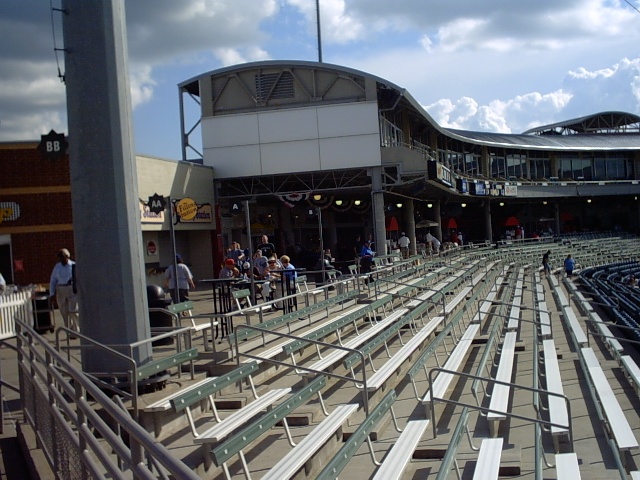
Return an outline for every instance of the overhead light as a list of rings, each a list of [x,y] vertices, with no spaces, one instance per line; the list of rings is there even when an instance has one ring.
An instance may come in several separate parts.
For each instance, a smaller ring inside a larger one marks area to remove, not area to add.
[[[466,203],[462,203],[461,206],[463,208],[464,208],[468,205]]]
[[[432,208],[433,207],[432,203],[428,203],[427,206],[427,208]]]
[[[320,201],[322,199],[322,195],[318,194],[317,194],[313,196],[313,199],[316,201]]]
[[[343,202],[342,200],[336,200],[335,203],[337,206],[341,206]]]
[[[503,207],[504,206],[504,202],[500,202],[499,205],[499,206]]]
[[[402,208],[403,204],[402,203],[398,203],[396,204],[397,208]]]
[[[593,201],[590,199],[591,198],[587,199],[587,203],[591,203]]]
[[[361,200],[356,200],[355,199],[354,204],[357,206],[361,205]]]
[[[547,205],[548,202],[545,200],[544,202],[543,200],[543,205]]]

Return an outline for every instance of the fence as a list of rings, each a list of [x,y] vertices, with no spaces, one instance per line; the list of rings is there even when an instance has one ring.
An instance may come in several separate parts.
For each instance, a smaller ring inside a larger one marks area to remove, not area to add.
[[[0,295],[0,340],[15,337],[16,333],[14,319],[18,316],[21,318],[32,318],[32,292],[30,290],[4,295]]]

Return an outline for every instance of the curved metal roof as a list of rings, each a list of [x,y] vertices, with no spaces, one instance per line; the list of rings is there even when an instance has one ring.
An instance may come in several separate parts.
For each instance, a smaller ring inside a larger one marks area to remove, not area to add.
[[[210,76],[224,74],[231,72],[264,67],[277,67],[284,68],[305,67],[332,70],[349,75],[356,75],[371,79],[397,92],[398,96],[403,98],[438,132],[453,139],[484,146],[538,150],[640,150],[640,133],[619,133],[567,135],[533,135],[528,133],[553,127],[554,125],[577,129],[581,125],[583,129],[594,120],[601,119],[604,126],[606,114],[610,120],[614,114],[618,122],[640,122],[640,117],[625,112],[608,112],[584,117],[530,130],[522,134],[511,134],[450,129],[440,126],[423,107],[407,90],[387,80],[368,73],[347,67],[331,64],[308,61],[295,61],[269,60],[235,65],[207,72],[180,83],[179,87],[195,95],[199,95],[199,80]]]
[[[633,128],[636,133],[640,125],[640,116],[626,112],[614,111],[607,111],[547,125],[535,127],[524,132],[524,134],[536,134],[555,133],[559,130],[568,130],[580,134],[605,130],[618,129],[622,127],[636,125]]]

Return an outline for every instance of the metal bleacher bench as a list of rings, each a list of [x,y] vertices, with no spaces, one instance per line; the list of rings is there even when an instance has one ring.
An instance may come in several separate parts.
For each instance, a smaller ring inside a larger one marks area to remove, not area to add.
[[[578,348],[585,347],[588,343],[588,339],[581,326],[573,309],[570,305],[568,300],[554,276],[550,276],[549,279],[553,289],[553,293],[567,323],[570,331],[572,332],[572,336],[575,340]]]
[[[547,391],[561,395],[564,395],[555,343],[553,339],[547,339],[543,341],[544,363],[546,386]],[[568,426],[565,428],[552,426],[551,431],[556,451],[559,451],[559,443],[558,436],[566,435],[568,433],[569,417],[566,403],[564,398],[554,395],[548,395],[548,404],[549,416],[551,423]]]
[[[386,317],[381,321],[370,327],[363,332],[343,344],[345,348],[355,349],[364,343],[368,340],[373,339],[387,328],[408,312],[408,309],[399,309]],[[329,368],[334,364],[349,354],[349,350],[335,349],[308,368],[318,371],[322,371]],[[307,372],[300,372],[306,375],[311,374]]]
[[[474,473],[473,480],[479,480],[498,479],[499,470],[503,444],[503,438],[486,438],[482,440],[478,459]]]
[[[407,465],[412,458],[416,448],[429,424],[430,420],[426,419],[420,419],[418,420],[412,420],[408,421],[400,436],[395,443],[374,476],[374,480],[395,480],[400,479]]]
[[[290,323],[295,323],[308,318],[311,325],[311,315],[312,315],[325,309],[329,316],[329,309],[334,306],[343,305],[348,301],[354,300],[357,295],[357,291],[349,291],[310,305],[286,314],[277,316],[264,321],[255,326],[265,330],[274,331],[283,326],[287,326],[291,333]],[[263,346],[264,344],[264,333],[257,330],[245,329],[239,328],[227,337],[231,351],[235,348],[234,341],[242,342],[259,336],[263,336]]]
[[[191,323],[191,328],[194,333],[198,333],[202,332],[203,344],[206,351],[209,347],[207,332],[209,330],[214,350],[216,345],[213,341],[214,335],[213,330],[216,329],[216,336],[217,332],[218,322],[213,315],[205,314],[200,314],[194,315],[192,311],[194,307],[193,302],[189,301],[168,305],[166,311],[174,317],[175,325],[180,326],[182,320],[187,320]],[[197,319],[207,319],[208,321],[200,323],[196,322]]]
[[[264,480],[279,480],[291,478],[296,472],[302,468],[305,464],[335,433],[350,416],[358,410],[358,404],[345,404],[337,406],[332,413],[327,417],[293,449],[278,462],[266,475],[261,478]]]
[[[191,379],[195,378],[193,366],[193,362],[197,359],[198,353],[198,348],[190,348],[146,363],[137,367],[136,372],[136,380],[140,382],[170,368],[177,367],[179,376],[181,375],[181,368],[182,364],[189,362],[190,364]]]
[[[204,382],[195,389],[191,388],[176,395],[169,401],[175,413],[184,412],[187,417],[196,444],[206,444],[219,442],[232,432],[247,422],[264,409],[270,407],[281,398],[291,392],[290,388],[273,389],[258,397],[250,375],[258,371],[259,367],[256,363],[250,363],[239,367],[219,377],[210,378],[208,382]],[[214,400],[214,395],[222,389],[247,379],[254,396],[254,400],[225,418],[221,419]],[[195,405],[200,405],[203,400],[207,400],[214,414],[215,424],[198,433],[191,409]]]
[[[605,416],[610,431],[620,452],[640,448],[640,446],[628,421],[606,377],[598,359],[591,348],[582,348],[581,353],[587,372],[596,391],[600,404]]]
[[[500,413],[489,412],[486,416],[490,426],[490,433],[492,438],[497,437],[500,421],[506,419],[506,413],[508,409],[510,386],[495,383],[491,394],[490,409],[497,412],[506,412]],[[510,332],[505,334],[501,350],[498,368],[495,379],[502,382],[511,383],[515,353],[515,347],[517,336],[517,332]]]
[[[379,423],[384,416],[391,408],[397,397],[395,390],[391,389],[387,394],[350,436],[338,452],[328,463],[325,467],[315,478],[315,480],[334,480],[346,466],[364,441],[367,441],[372,457],[375,458],[374,451],[371,443],[370,434]]]
[[[635,390],[636,394],[640,394],[640,369],[636,363],[631,356],[627,355],[622,355],[620,358],[621,365],[623,366],[625,373],[627,377],[630,381]]]
[[[444,370],[456,371],[458,370],[472,343],[474,338],[479,330],[480,326],[477,322],[469,326],[456,346],[449,356],[443,367]],[[454,377],[454,373],[444,372],[440,372],[433,382],[433,387],[427,391],[422,400],[426,413],[427,418],[430,418],[431,408],[431,401],[437,399],[444,397]]]
[[[577,480],[581,478],[579,467],[577,454],[572,452],[573,453],[563,453],[555,455],[556,467],[556,475],[558,480],[568,479],[569,480]]]
[[[262,436],[267,434],[273,426],[282,421],[285,426],[285,431],[290,438],[290,433],[286,421],[286,416],[291,414],[297,408],[307,402],[313,395],[317,395],[321,398],[320,393],[326,384],[326,377],[320,376],[295,392],[287,399],[247,425],[210,450],[205,448],[205,468],[209,468],[211,461],[217,466],[222,467],[227,480],[231,480],[231,475],[227,465],[228,460],[237,454],[240,458],[246,478],[252,478],[243,452],[243,449]]]
[[[343,344],[339,333],[341,329],[350,324],[353,324],[356,334],[359,334],[357,325],[357,321],[369,316],[371,323],[375,323],[372,319],[380,308],[386,311],[387,306],[392,307],[393,296],[385,294],[380,296],[374,302],[367,304],[359,304],[352,308],[342,312],[323,323],[318,325],[307,331],[298,339],[288,343],[284,347],[284,351],[287,355],[291,355],[308,345],[308,340],[316,341],[333,333],[337,334],[339,343]]]

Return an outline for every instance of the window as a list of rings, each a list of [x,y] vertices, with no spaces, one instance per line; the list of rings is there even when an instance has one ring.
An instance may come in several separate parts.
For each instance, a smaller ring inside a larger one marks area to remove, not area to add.
[[[552,176],[551,171],[550,163],[551,165],[550,158],[530,158],[529,162],[530,172],[530,179],[547,179]]]

